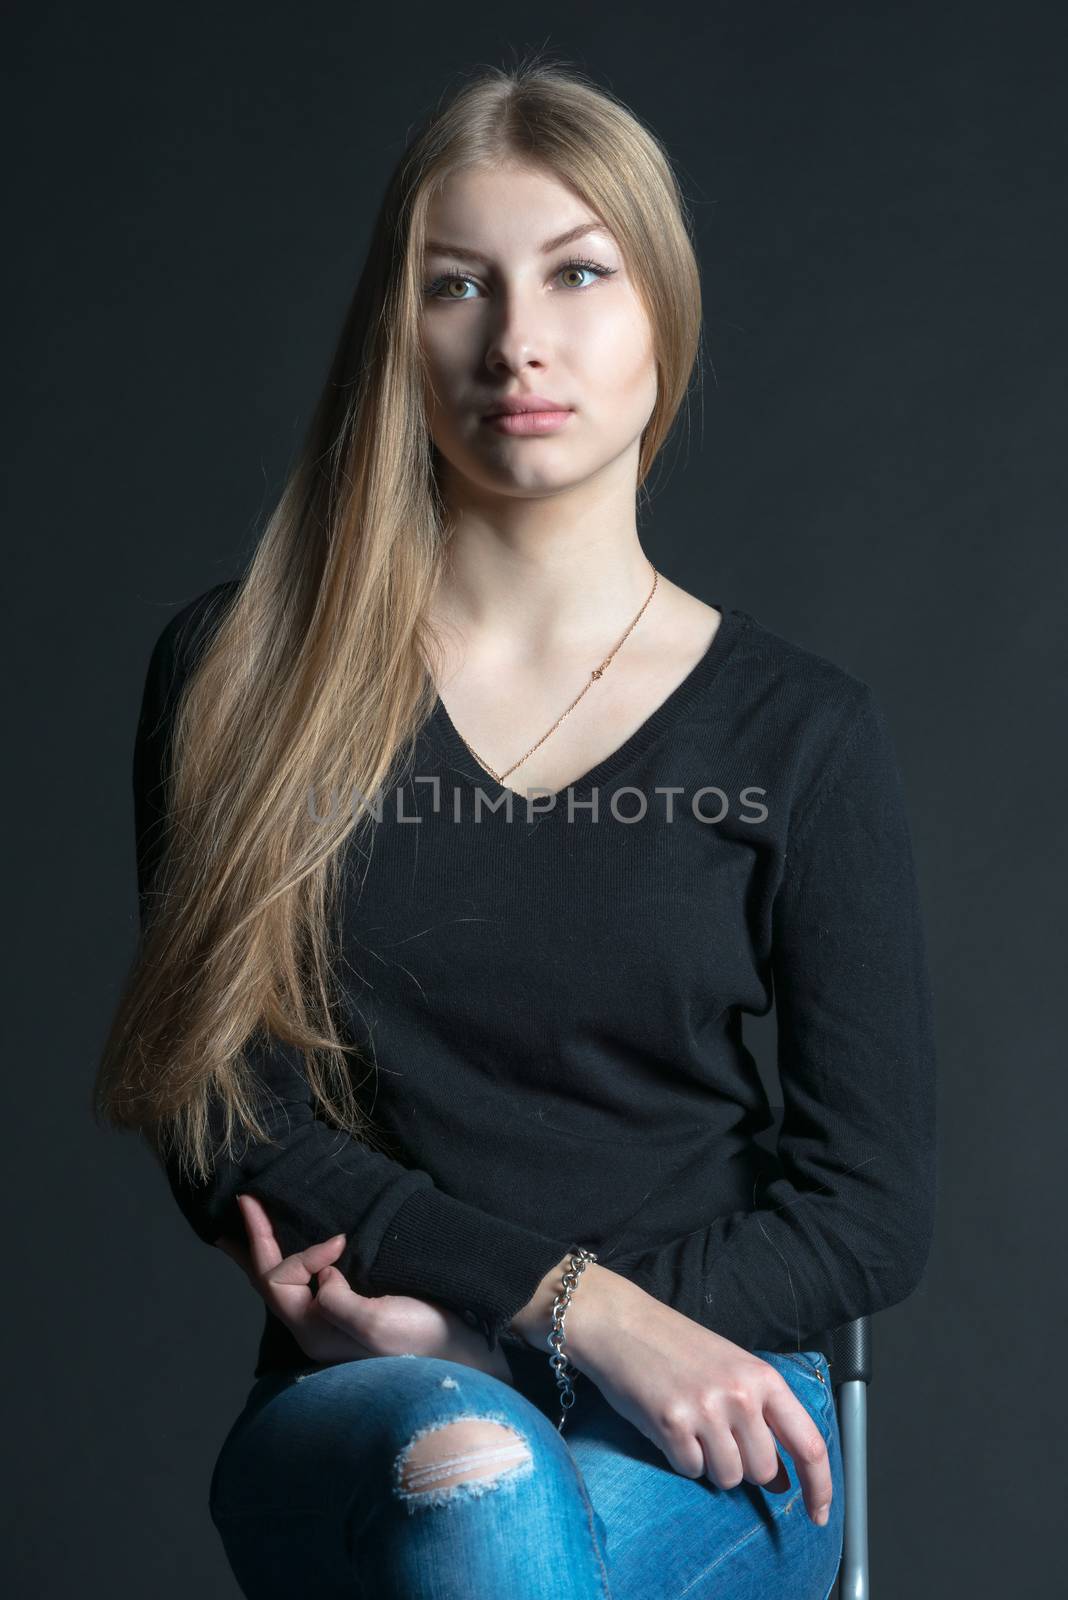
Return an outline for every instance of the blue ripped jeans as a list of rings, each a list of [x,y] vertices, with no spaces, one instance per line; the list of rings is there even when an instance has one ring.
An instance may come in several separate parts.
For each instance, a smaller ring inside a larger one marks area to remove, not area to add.
[[[777,1494],[744,1481],[730,1490],[676,1473],[660,1450],[612,1408],[586,1376],[579,1374],[563,1433],[557,1432],[558,1394],[547,1353],[507,1344],[516,1386],[447,1359],[405,1356],[372,1358],[259,1378],[222,1445],[211,1480],[210,1511],[235,1577],[248,1600],[343,1600],[700,1600],[827,1600],[841,1559],[844,1508],[840,1440],[828,1363],[822,1352],[755,1353],[778,1369],[815,1422],[828,1446],[834,1488],[829,1522],[817,1528],[806,1511],[792,1457],[779,1443],[790,1486]],[[422,1442],[445,1426],[467,1422],[427,1448]]]

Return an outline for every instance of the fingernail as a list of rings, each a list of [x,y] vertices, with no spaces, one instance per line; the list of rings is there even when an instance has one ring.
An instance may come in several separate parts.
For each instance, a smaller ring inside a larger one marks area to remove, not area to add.
[[[829,1505],[825,1505],[817,1509],[815,1516],[816,1525],[823,1526],[827,1524],[829,1517]]]

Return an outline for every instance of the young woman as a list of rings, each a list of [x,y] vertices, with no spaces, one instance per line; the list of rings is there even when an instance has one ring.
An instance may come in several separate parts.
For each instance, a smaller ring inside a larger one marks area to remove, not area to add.
[[[841,1456],[828,1362],[816,1344],[830,1328],[906,1298],[924,1272],[934,1207],[934,1054],[924,940],[900,776],[885,718],[866,683],[727,604],[705,604],[652,568],[636,531],[636,499],[684,401],[700,345],[700,284],[682,199],[662,148],[620,103],[569,69],[539,64],[475,74],[418,130],[393,177],[306,445],[244,577],[204,593],[164,627],[151,659],[134,756],[143,941],[100,1068],[99,1101],[110,1121],[146,1134],[193,1229],[240,1263],[268,1308],[253,1385],[215,1464],[209,1508],[244,1594],[266,1596],[750,1597],[824,1600],[834,1582],[842,1535]],[[776,1008],[784,1119],[775,1152],[757,1142],[772,1120],[741,1020]]]

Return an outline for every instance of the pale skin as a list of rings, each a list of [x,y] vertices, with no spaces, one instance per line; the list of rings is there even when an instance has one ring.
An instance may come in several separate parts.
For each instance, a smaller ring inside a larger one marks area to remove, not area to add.
[[[450,522],[449,559],[430,614],[445,638],[434,678],[454,726],[497,771],[504,772],[552,725],[624,633],[649,593],[653,575],[636,527],[636,484],[641,434],[655,405],[658,382],[651,325],[621,249],[586,202],[551,174],[517,164],[453,174],[430,207],[428,238],[464,248],[427,251],[422,281],[446,280],[423,304],[421,336],[430,379],[426,406]],[[775,1367],[667,1306],[598,1262],[586,1265],[565,1318],[566,1356],[681,1474],[732,1489],[744,1480],[780,1491],[789,1483],[776,1443],[792,1455],[812,1520],[826,1524],[832,1495],[831,1471],[823,1436]],[[242,1198],[249,1251],[219,1240],[313,1361],[336,1362],[404,1352],[445,1357],[513,1382],[506,1356],[447,1307],[405,1296],[362,1297],[332,1265],[344,1247],[344,1235],[283,1258],[263,1206]],[[535,787],[557,794],[608,756],[636,731],[705,653],[721,621],[719,612],[661,577],[653,600],[607,670],[537,752],[504,779],[519,794]],[[501,434],[482,420],[494,401],[526,393],[545,396],[574,412],[559,432],[522,436]],[[569,1257],[564,1256],[513,1320],[512,1330],[546,1354],[553,1307]],[[595,227],[547,252],[544,243],[592,221]],[[578,256],[611,270],[606,276],[566,265]]]
[[[445,280],[425,301],[420,336],[430,380],[425,404],[451,527],[447,563],[429,615],[442,636],[442,659],[434,663],[437,690],[459,732],[497,772],[506,772],[556,721],[622,637],[648,597],[654,573],[638,537],[635,488],[641,436],[655,405],[658,383],[650,325],[621,249],[601,226],[546,254],[540,245],[593,218],[592,209],[553,177],[513,166],[454,175],[435,199],[428,216],[428,240],[465,246],[486,262],[457,251],[427,253],[422,284]],[[539,749],[504,780],[517,794],[536,787],[557,794],[620,746],[664,700],[707,650],[719,625],[721,613],[661,576],[654,598],[605,671]],[[497,400],[535,393],[574,410],[562,431],[535,437],[501,435],[482,416]],[[581,257],[612,273],[605,277],[566,264]]]
[[[565,1316],[565,1350],[570,1363],[589,1378],[616,1409],[659,1448],[676,1471],[692,1479],[705,1476],[726,1490],[745,1480],[781,1492],[789,1479],[775,1447],[780,1441],[793,1457],[810,1517],[822,1526],[827,1520],[832,1493],[830,1468],[822,1435],[781,1375],[770,1364],[697,1324],[598,1263],[586,1263]],[[283,1258],[266,1210],[252,1195],[238,1198],[248,1237],[247,1251],[223,1238],[215,1243],[237,1263],[311,1360],[327,1364],[405,1353],[442,1358],[485,1371],[509,1384],[515,1383],[503,1348],[490,1352],[481,1333],[470,1328],[458,1314],[438,1304],[406,1296],[362,1296],[332,1264],[344,1249],[345,1235],[338,1235]],[[510,1325],[528,1344],[546,1351],[554,1301],[570,1256],[564,1256]],[[312,1273],[317,1274],[318,1292],[310,1290]]]

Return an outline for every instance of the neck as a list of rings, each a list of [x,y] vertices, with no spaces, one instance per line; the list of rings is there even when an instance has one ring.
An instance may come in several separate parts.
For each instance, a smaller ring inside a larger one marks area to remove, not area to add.
[[[547,542],[502,539],[491,530],[474,528],[454,534],[433,607],[434,620],[463,639],[467,647],[505,663],[588,650],[592,639],[609,644],[628,626],[648,597],[656,574],[633,529],[612,539],[576,536]]]

